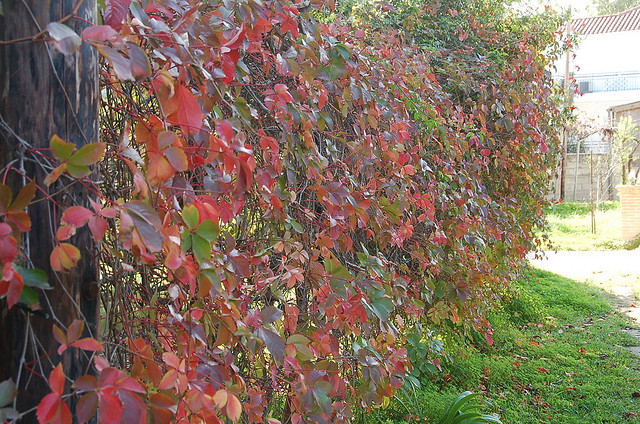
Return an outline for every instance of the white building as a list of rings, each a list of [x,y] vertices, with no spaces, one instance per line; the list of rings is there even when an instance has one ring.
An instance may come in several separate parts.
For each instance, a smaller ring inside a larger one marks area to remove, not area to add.
[[[565,28],[578,37],[578,45],[569,56],[569,76],[574,79],[579,92],[574,98],[574,105],[577,113],[583,122],[591,121],[596,128],[615,128],[620,109],[628,109],[626,105],[640,105],[640,68],[640,6],[617,14],[576,19],[567,24]],[[616,157],[606,158],[605,155],[610,151],[608,136],[601,131],[596,131],[581,140],[579,146],[575,140],[580,137],[571,136],[565,176],[565,200],[587,201],[594,192],[598,199],[616,198],[615,186],[621,180],[615,165]],[[596,183],[591,182],[591,152],[597,156],[599,163],[608,163],[609,170],[597,170]],[[555,80],[564,81],[566,65],[565,60],[561,60],[556,65]]]

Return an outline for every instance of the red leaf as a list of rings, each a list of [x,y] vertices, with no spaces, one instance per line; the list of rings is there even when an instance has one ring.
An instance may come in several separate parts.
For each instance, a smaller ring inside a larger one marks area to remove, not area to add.
[[[61,243],[53,249],[50,258],[51,265],[54,270],[60,272],[67,272],[76,266],[81,256],[80,251],[74,246],[68,243]]]
[[[61,397],[64,392],[65,377],[63,369],[62,364],[58,364],[51,372],[49,378],[49,384],[53,392]]]
[[[119,32],[122,27],[123,20],[127,17],[131,0],[105,0],[105,8],[103,14],[104,22]]]
[[[98,403],[98,395],[94,392],[90,392],[80,398],[76,406],[76,413],[78,420],[79,424],[83,424],[89,421],[93,417],[96,412],[97,407]]]
[[[138,45],[131,43],[127,43],[128,50],[130,62],[130,69],[133,77],[138,81],[146,77],[150,76],[151,72],[151,67],[148,58],[146,54]]]
[[[90,375],[85,375],[80,377],[74,382],[73,387],[77,390],[83,392],[88,392],[95,391],[98,387],[98,381],[94,376]]]
[[[10,280],[7,293],[7,300],[8,308],[11,309],[18,301],[22,293],[24,285],[23,277],[19,273],[15,272],[12,279]]]
[[[540,367],[538,369],[537,367],[537,372],[542,373],[547,373],[549,372],[546,368]]]
[[[83,338],[69,345],[75,347],[85,350],[90,351],[103,351],[103,346],[98,341],[92,338]]]
[[[156,211],[147,203],[140,201],[132,201],[124,205],[129,213],[135,227],[146,247],[151,252],[157,252],[161,250],[164,237],[160,231],[161,223]]]
[[[89,221],[89,228],[95,241],[99,241],[103,239],[108,228],[108,224],[106,220],[100,216],[93,216]]]
[[[298,27],[298,22],[292,16],[282,13],[278,13],[278,19],[281,25],[281,32],[284,33],[288,31],[295,38],[297,38],[299,34]]]
[[[7,221],[15,226],[19,231],[23,232],[27,232],[31,227],[31,220],[29,216],[26,212],[20,211],[16,211],[8,210],[6,216]]]
[[[117,389],[113,387],[105,389],[101,389],[98,391],[99,403],[99,414],[100,422],[104,424],[117,424],[121,422],[122,412],[122,405],[120,400],[117,395]]]
[[[12,230],[10,226],[8,224],[4,223],[0,223],[0,237],[7,236],[12,234]]]
[[[135,79],[132,74],[131,69],[131,63],[130,59],[126,57],[117,50],[113,48],[105,46],[99,48],[100,53],[108,59],[112,66],[116,76],[120,81],[134,81]]]
[[[97,25],[91,26],[83,30],[82,39],[92,44],[109,44],[119,48],[124,48],[124,42],[122,37],[115,29],[108,25]]]
[[[0,262],[3,264],[7,264],[13,262],[18,255],[18,246],[17,242],[14,237],[8,236],[0,235]],[[11,229],[9,225],[5,223],[1,223],[0,226],[6,226],[11,232]]]
[[[129,377],[127,377],[122,380],[118,382],[117,386],[122,389],[125,389],[132,392],[144,394],[146,391],[145,387],[136,379]]]
[[[234,134],[234,130],[232,124],[227,120],[217,120],[215,126],[216,131],[223,141],[224,141],[228,144],[232,142]]]
[[[178,377],[178,372],[174,369],[170,369],[164,376],[160,382],[159,386],[158,387],[159,390],[163,390],[168,389],[174,387]]]
[[[196,134],[201,129],[204,116],[196,98],[189,88],[178,83],[175,88],[175,94],[168,100],[175,105],[175,111],[167,117],[168,121],[175,125],[180,125],[183,131],[187,134]]]
[[[39,403],[36,412],[37,420],[42,424],[50,423],[54,418],[59,407],[59,403],[62,401],[59,395],[54,393],[50,393],[43,398]]]
[[[73,206],[64,211],[61,221],[67,223],[76,228],[81,227],[87,223],[92,216],[95,214],[90,210],[81,206]]]
[[[123,423],[140,424],[145,424],[144,403],[140,399],[132,393],[126,390],[119,390],[119,398],[123,405],[121,422]]]

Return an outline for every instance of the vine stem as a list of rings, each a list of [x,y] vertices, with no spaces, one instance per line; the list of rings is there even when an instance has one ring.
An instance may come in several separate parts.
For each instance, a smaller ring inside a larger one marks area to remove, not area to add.
[[[24,37],[11,40],[0,40],[0,46],[16,44],[24,42],[33,42],[38,41],[38,39],[48,32],[45,28],[39,31],[39,32],[32,36]],[[77,13],[81,6],[84,0],[79,0],[74,7],[73,11],[71,12],[61,19],[56,22],[63,23],[74,17]]]

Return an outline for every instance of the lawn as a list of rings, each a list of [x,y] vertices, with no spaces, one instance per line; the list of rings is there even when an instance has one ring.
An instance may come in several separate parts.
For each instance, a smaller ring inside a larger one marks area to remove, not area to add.
[[[555,250],[571,250],[575,251],[586,250],[616,250],[629,247],[621,239],[620,202],[601,202],[595,212],[596,232],[592,233],[591,220],[591,208],[588,203],[564,202],[553,206],[546,211],[549,224],[549,235]]]
[[[422,378],[420,388],[405,388],[393,403],[370,414],[361,422],[390,424],[409,423],[437,423],[447,405],[462,391],[484,392],[485,412],[498,414],[505,424],[561,423],[568,424],[634,422],[640,410],[640,377],[637,359],[626,347],[638,342],[624,331],[630,324],[628,318],[615,312],[609,294],[594,286],[581,283],[541,270],[531,270],[526,278],[514,285],[514,293],[489,317],[494,329],[495,344],[489,346],[479,337],[449,348],[449,356],[456,360],[444,363],[443,371]]]

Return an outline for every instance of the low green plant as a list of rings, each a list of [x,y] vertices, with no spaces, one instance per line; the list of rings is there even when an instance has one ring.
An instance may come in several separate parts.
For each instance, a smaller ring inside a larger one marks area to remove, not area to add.
[[[481,413],[482,405],[478,400],[480,395],[479,393],[473,393],[469,391],[465,391],[459,395],[447,410],[445,416],[440,420],[438,424],[463,424],[502,423],[499,418],[491,415]]]
[[[620,202],[603,202],[598,205],[596,212],[596,232],[592,233],[591,220],[591,207],[590,203],[574,202],[563,202],[545,210],[548,223],[548,234],[554,250],[584,251],[591,250],[617,250],[628,248],[621,238]]]
[[[477,404],[481,393],[486,414],[498,415],[504,423],[531,424],[551,423],[574,424],[595,423],[616,424],[630,420],[640,412],[635,393],[640,385],[640,375],[637,371],[637,359],[626,347],[638,345],[638,341],[623,330],[632,325],[628,318],[615,312],[611,295],[593,285],[577,282],[542,270],[532,269],[526,277],[514,283],[513,290],[503,294],[503,305],[487,316],[494,330],[494,345],[488,345],[482,336],[466,339],[444,337],[443,357],[453,358],[452,362],[440,361],[441,371],[421,376],[418,386],[403,388],[389,405],[371,412],[360,422],[370,424],[448,424],[449,412],[459,400],[457,394],[468,391],[477,394],[469,400]],[[458,411],[465,405],[458,403]],[[482,417],[483,411],[475,409]]]

